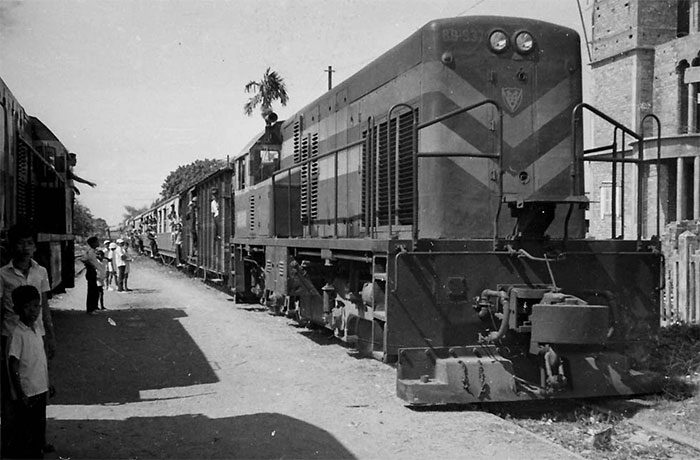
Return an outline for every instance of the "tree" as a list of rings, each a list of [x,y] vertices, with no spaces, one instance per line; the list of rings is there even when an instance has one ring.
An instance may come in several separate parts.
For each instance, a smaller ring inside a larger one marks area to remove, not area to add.
[[[92,235],[94,229],[93,222],[94,217],[89,209],[78,201],[76,200],[74,204],[73,215],[73,234],[81,236],[88,236]]]
[[[125,222],[131,218],[132,218],[141,214],[149,209],[149,206],[144,206],[140,208],[137,208],[133,206],[128,205],[124,205],[125,212],[122,217],[123,217],[123,222]]]
[[[74,204],[73,217],[73,234],[80,236],[87,237],[95,235],[99,237],[106,237],[108,233],[108,226],[105,220],[101,218],[95,218],[87,207],[76,200]]]
[[[226,166],[228,162],[218,159],[205,159],[196,161],[187,165],[181,165],[175,170],[170,172],[163,182],[160,196],[165,199],[179,193],[203,179],[210,174]]]
[[[268,67],[260,81],[250,81],[245,86],[245,93],[255,93],[244,105],[243,111],[246,115],[251,116],[255,108],[259,105],[263,118],[268,122],[267,115],[272,112],[272,104],[275,100],[279,100],[282,106],[286,106],[289,99],[287,93],[285,84],[283,78],[275,71],[273,71]]]

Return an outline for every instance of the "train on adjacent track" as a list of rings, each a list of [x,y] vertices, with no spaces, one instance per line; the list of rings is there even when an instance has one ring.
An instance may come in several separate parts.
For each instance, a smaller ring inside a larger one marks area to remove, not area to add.
[[[11,256],[7,240],[7,232],[11,226],[20,223],[29,224],[37,233],[37,248],[34,258],[47,269],[52,290],[60,291],[74,286],[73,200],[74,194],[71,172],[74,157],[44,123],[35,117],[28,115],[2,79],[0,79],[0,104],[2,108],[0,116],[0,130],[2,141],[0,152],[0,190],[2,194],[2,207],[0,211],[0,264],[6,264]]]
[[[134,228],[150,220],[161,234],[161,253],[176,254],[169,233],[177,221],[182,222],[181,262],[231,289],[238,298],[261,300],[274,312],[332,330],[339,339],[354,343],[360,352],[398,365],[397,393],[410,404],[462,403],[633,394],[654,391],[659,385],[658,375],[644,370],[644,359],[658,325],[662,259],[656,238],[644,236],[640,226],[635,239],[587,240],[582,111],[586,111],[643,145],[644,137],[583,102],[580,39],[575,30],[532,19],[477,16],[434,20],[340,84],[283,121],[269,115],[265,129],[221,170],[134,220]],[[613,165],[633,160],[613,157]]]

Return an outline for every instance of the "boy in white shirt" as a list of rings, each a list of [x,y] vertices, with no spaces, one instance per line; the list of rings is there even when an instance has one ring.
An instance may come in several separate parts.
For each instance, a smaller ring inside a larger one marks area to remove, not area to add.
[[[96,256],[99,263],[97,270],[97,280],[96,282],[98,290],[99,298],[99,309],[105,310],[104,303],[104,287],[106,283],[107,269],[108,263],[104,257],[104,252],[98,248],[95,252],[96,252]]]
[[[10,442],[11,450],[9,457],[26,458],[42,458],[42,450],[45,444],[46,408],[49,387],[47,361],[42,337],[35,328],[35,322],[41,312],[39,291],[31,285],[22,285],[12,291],[13,308],[21,320],[10,336],[8,350],[8,359],[10,374],[11,388],[13,395],[16,418],[13,422],[14,427]]]

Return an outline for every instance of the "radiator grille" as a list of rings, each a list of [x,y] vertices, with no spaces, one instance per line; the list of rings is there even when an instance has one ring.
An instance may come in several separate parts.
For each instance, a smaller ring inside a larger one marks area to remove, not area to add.
[[[313,161],[308,164],[301,167],[301,195],[300,199],[301,218],[303,225],[309,225],[313,219],[318,218],[318,191],[319,169],[318,161]],[[317,132],[301,138],[300,157],[300,161],[306,160],[319,154],[319,142]]]
[[[16,167],[17,187],[17,219],[23,221],[30,225],[34,225],[36,213],[35,204],[35,188],[32,182],[31,166],[32,158],[31,153],[28,146],[23,142],[18,142]]]
[[[255,198],[252,194],[249,198],[249,229],[252,233],[255,229]]]
[[[293,147],[294,151],[293,156],[294,163],[296,164],[302,161],[301,144],[301,121],[297,120],[293,126]]]
[[[397,132],[397,119],[393,118],[389,127],[386,121],[379,124],[372,129],[370,141],[375,158],[370,158],[370,154],[367,148],[367,143],[363,144],[362,175],[362,218],[365,225],[367,207],[375,210],[376,225],[387,225],[389,221],[389,190],[391,194],[391,202],[392,224],[411,225],[413,216],[413,144],[412,115],[410,111],[398,117],[398,133]],[[391,167],[391,184],[388,180],[387,170]],[[398,134],[398,166],[396,148]],[[367,138],[369,132],[365,131],[362,137]],[[418,109],[413,112],[418,116]]]

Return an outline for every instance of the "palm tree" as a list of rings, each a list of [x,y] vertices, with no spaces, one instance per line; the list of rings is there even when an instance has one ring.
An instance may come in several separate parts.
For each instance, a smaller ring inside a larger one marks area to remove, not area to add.
[[[245,93],[255,93],[244,105],[244,113],[249,116],[252,115],[253,111],[258,105],[260,106],[261,114],[266,121],[268,120],[267,115],[272,112],[272,102],[278,99],[284,107],[289,100],[283,78],[275,71],[273,71],[268,67],[260,81],[250,81],[245,86]]]

